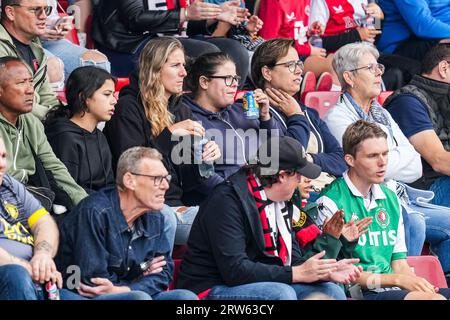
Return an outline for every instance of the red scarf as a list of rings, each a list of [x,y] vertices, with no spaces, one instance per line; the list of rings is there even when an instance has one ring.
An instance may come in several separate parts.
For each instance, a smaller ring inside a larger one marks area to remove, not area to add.
[[[249,190],[252,194],[255,200],[258,211],[259,211],[260,219],[263,230],[265,244],[265,248],[264,250],[266,254],[279,257],[283,261],[283,265],[290,264],[290,254],[285,241],[292,241],[292,239],[284,239],[277,224],[272,225],[266,213],[266,207],[274,202],[270,200],[264,200],[266,197],[263,189],[252,174],[248,174],[247,177],[247,182]],[[286,213],[287,211],[287,206],[284,207],[279,214]]]

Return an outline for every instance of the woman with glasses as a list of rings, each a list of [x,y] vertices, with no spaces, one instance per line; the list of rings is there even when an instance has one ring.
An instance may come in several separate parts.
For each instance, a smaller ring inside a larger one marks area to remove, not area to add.
[[[299,93],[303,70],[303,64],[300,60],[293,39],[270,39],[259,46],[253,55],[251,70],[252,78],[256,86],[264,89],[270,100],[272,117],[277,121],[277,125],[283,133],[296,139],[305,146],[308,160],[322,167],[322,173],[319,178],[314,180],[312,184],[316,193],[311,195],[312,202],[321,189],[327,184],[334,180],[334,176],[341,176],[346,167],[343,157],[343,152],[339,144],[330,132],[326,124],[321,120],[317,111],[307,107],[300,102]]]
[[[192,164],[191,152],[192,136],[204,136],[205,130],[202,125],[195,121],[190,109],[181,103],[184,78],[186,77],[184,49],[180,41],[173,37],[159,37],[147,43],[140,56],[139,63],[139,75],[133,74],[130,79],[130,85],[125,87],[121,91],[115,113],[110,121],[106,123],[104,131],[113,155],[113,166],[115,167],[122,152],[133,146],[142,146],[156,148],[161,152],[165,164],[172,177],[169,190],[165,193],[165,203],[177,212],[178,222],[176,244],[182,244],[186,243],[191,224],[199,207],[187,207],[182,199],[184,192],[194,188],[205,180],[199,174],[198,165]],[[204,161],[214,161],[222,156],[216,142],[210,141],[204,147],[202,156]]]
[[[55,154],[64,164],[75,181],[89,194],[102,188],[114,184],[114,176],[112,168],[112,156],[105,137],[97,127],[99,122],[109,120],[114,112],[116,101],[114,94],[116,80],[106,70],[89,66],[76,69],[69,77],[66,88],[67,105],[61,105],[50,110],[45,121],[45,132]]]
[[[222,153],[222,161],[216,163],[214,176],[207,181],[195,196],[191,195],[197,201],[201,201],[212,189],[216,185],[238,170],[242,166],[248,163],[256,153],[259,144],[259,139],[270,135],[270,130],[276,130],[276,126],[269,112],[269,100],[260,88],[253,92],[255,100],[259,105],[259,117],[255,119],[247,119],[244,114],[244,109],[242,103],[235,103],[234,99],[241,79],[237,74],[235,62],[225,53],[210,53],[200,56],[188,69],[188,75],[186,84],[191,93],[188,98],[186,95],[183,99],[184,104],[191,109],[196,118],[206,130],[206,137],[218,143]]]
[[[421,214],[412,209],[408,202],[407,196],[409,188],[404,184],[416,181],[422,174],[422,168],[420,156],[402,132],[387,110],[381,107],[376,98],[381,93],[381,77],[385,69],[383,65],[377,62],[379,54],[376,48],[371,44],[362,42],[349,44],[344,46],[336,52],[333,62],[333,66],[341,84],[343,92],[337,104],[327,114],[324,120],[337,140],[342,144],[342,137],[347,127],[359,119],[377,123],[388,134],[389,159],[385,176],[389,186],[398,194],[404,208],[409,214],[404,214],[406,236],[408,252],[411,255],[420,255],[425,237],[425,223]]]

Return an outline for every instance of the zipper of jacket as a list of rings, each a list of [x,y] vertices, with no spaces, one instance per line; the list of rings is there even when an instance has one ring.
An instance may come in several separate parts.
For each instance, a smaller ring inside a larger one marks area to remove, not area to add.
[[[243,158],[246,164],[248,164],[248,162],[246,158],[245,151],[245,144],[243,140],[232,125],[230,123],[223,119],[219,117],[218,118],[229,126],[233,131],[241,142],[242,146],[242,150]]]
[[[15,128],[16,132],[18,133],[17,135],[17,139],[15,151],[13,159],[13,164],[14,170],[17,170],[17,165],[16,165],[18,153],[19,153],[20,141],[21,143],[22,128],[19,130]],[[20,180],[21,182],[24,181],[25,175],[25,171],[26,170],[22,169],[22,177]]]
[[[319,143],[319,148],[318,153],[319,153],[323,152],[324,148],[323,141],[320,134],[319,133],[317,129],[312,122],[308,114],[307,110],[304,111],[304,112],[307,119],[308,119],[311,128],[312,127],[314,129],[316,138],[318,139]]]

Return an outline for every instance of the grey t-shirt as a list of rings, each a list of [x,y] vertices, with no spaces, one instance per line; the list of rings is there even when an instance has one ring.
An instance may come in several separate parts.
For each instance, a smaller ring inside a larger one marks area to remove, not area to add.
[[[9,175],[5,175],[2,183],[0,187],[0,247],[16,257],[29,261],[33,255],[34,238],[31,232],[31,227],[43,216],[49,214],[42,206],[39,201],[35,198],[26,190],[25,186]]]

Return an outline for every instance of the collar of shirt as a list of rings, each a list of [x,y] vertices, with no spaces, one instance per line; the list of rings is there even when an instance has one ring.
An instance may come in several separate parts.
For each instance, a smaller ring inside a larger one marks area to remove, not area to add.
[[[113,207],[111,211],[112,217],[117,227],[120,234],[127,232],[133,231],[133,235],[134,234],[138,236],[143,236],[148,238],[150,235],[147,230],[143,216],[146,214],[151,214],[150,212],[146,212],[142,215],[136,219],[133,227],[134,231],[130,228],[120,207],[119,191],[117,189],[116,192],[112,192],[111,195]]]
[[[364,196],[356,187],[352,182],[349,177],[348,174],[348,170],[343,173],[343,177],[347,185],[352,193],[355,197],[362,197],[364,201],[365,207],[369,210],[370,210],[377,206],[376,200],[383,199],[387,198],[386,197],[380,186],[381,185],[375,184],[372,185],[370,190],[368,196],[370,196],[369,198],[365,197]]]

